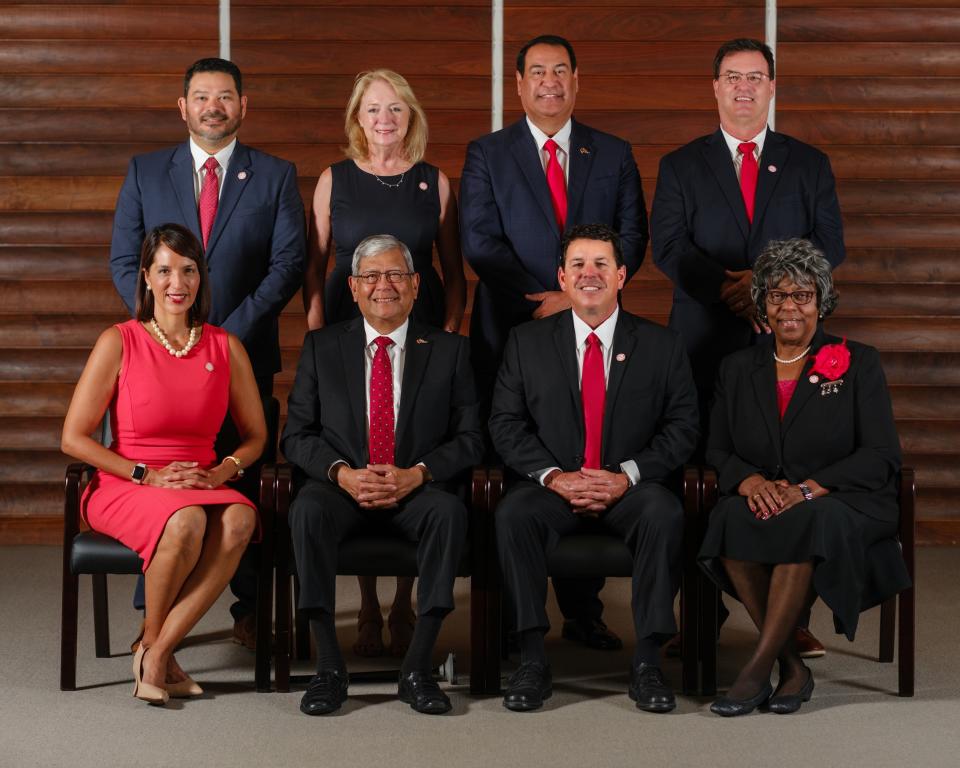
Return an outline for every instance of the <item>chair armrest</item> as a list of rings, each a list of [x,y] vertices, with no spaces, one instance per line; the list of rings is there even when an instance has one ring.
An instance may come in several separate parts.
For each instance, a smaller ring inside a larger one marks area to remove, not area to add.
[[[287,525],[289,509],[293,494],[293,465],[286,463],[271,465],[275,473],[274,510],[276,522]]]
[[[80,499],[85,483],[84,476],[92,473],[94,468],[86,463],[75,462],[68,465],[65,472],[64,501],[64,549],[68,551],[73,539],[80,533]]]

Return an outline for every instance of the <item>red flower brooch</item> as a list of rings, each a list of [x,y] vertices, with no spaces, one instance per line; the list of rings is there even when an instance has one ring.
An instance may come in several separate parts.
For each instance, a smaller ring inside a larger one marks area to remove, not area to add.
[[[850,352],[846,344],[845,336],[840,344],[823,345],[815,356],[813,365],[809,371],[811,381],[815,383],[818,379],[814,375],[821,374],[827,381],[834,381],[838,379],[848,370],[850,363]]]

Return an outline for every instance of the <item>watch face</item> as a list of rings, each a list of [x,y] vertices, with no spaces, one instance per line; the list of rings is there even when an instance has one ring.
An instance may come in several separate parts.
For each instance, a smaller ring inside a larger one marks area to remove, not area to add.
[[[135,481],[133,482],[141,483],[145,477],[147,472],[147,467],[143,464],[137,464],[134,468],[131,474],[131,478]]]

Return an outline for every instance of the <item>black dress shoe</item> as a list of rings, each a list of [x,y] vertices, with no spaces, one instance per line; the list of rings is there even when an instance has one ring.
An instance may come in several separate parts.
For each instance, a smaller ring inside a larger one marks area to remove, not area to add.
[[[802,704],[809,701],[812,695],[814,688],[814,681],[812,676],[812,672],[808,669],[808,678],[798,693],[785,695],[776,694],[771,697],[768,703],[769,711],[779,714],[790,714],[799,710]]]
[[[580,643],[590,648],[601,650],[620,650],[623,646],[623,641],[600,620],[565,620],[562,629],[562,638]]]
[[[300,703],[300,710],[307,715],[323,715],[338,711],[347,698],[348,676],[345,670],[325,670],[318,673],[312,678]]]
[[[629,697],[636,702],[636,707],[647,712],[663,713],[671,711],[676,707],[675,695],[665,679],[659,666],[642,662],[631,670],[630,684],[628,690]]]
[[[409,704],[411,708],[420,713],[427,714],[442,714],[451,710],[452,706],[450,701],[429,672],[414,671],[404,675],[401,671],[398,687],[398,696],[401,701]]]
[[[513,711],[529,711],[541,708],[544,701],[552,695],[552,675],[549,665],[537,662],[525,662],[508,678],[508,686],[504,696],[503,703],[504,707]]]
[[[772,693],[772,687],[768,681],[755,696],[742,700],[738,700],[727,697],[720,697],[712,703],[710,709],[716,714],[726,717],[733,717],[748,714],[768,700]]]

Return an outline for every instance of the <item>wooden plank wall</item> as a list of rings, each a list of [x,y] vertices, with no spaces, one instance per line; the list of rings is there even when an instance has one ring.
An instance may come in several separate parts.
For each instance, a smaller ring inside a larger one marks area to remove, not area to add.
[[[960,509],[956,502],[960,481],[960,265],[957,255],[960,219],[960,11],[953,0],[859,0],[839,6],[820,0],[779,0],[777,128],[827,150],[833,163],[844,220],[848,257],[836,274],[842,301],[828,329],[874,345],[881,349],[906,461],[918,469],[920,537],[923,541],[955,544],[960,538]]]

